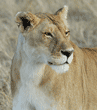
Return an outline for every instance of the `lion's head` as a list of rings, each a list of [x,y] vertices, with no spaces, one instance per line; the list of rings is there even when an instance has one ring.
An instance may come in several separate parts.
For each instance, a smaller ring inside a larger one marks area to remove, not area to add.
[[[29,12],[21,12],[17,13],[16,18],[16,23],[17,23],[21,33],[25,39],[23,42],[25,42],[23,46],[23,48],[26,54],[30,60],[32,62],[40,64],[44,64],[44,63],[52,67],[56,72],[61,73],[68,71],[69,67],[69,65],[72,61],[73,57],[73,52],[74,50],[70,42],[70,32],[68,28],[67,20],[67,16],[68,8],[69,7],[65,6],[64,7],[60,9],[54,14],[41,13],[35,14],[35,15]]]

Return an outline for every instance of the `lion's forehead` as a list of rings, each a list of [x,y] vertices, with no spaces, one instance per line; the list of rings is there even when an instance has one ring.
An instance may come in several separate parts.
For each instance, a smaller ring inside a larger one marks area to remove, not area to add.
[[[46,23],[46,27],[49,26],[48,28],[55,29],[59,29],[56,31],[61,31],[62,35],[64,31],[68,30],[67,27],[61,19],[57,16],[52,14],[46,13],[37,13],[39,14],[35,14],[40,18],[41,18],[43,22],[45,21],[49,21],[44,23]]]

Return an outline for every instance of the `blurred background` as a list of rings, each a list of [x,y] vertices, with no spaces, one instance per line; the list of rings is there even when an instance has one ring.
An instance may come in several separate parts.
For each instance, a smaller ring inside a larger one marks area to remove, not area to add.
[[[69,28],[71,32],[71,39],[74,43],[80,47],[97,47],[97,0],[0,0],[0,110],[11,110],[11,100],[10,81],[10,71],[11,61],[13,56],[16,49],[17,41],[19,32],[16,24],[14,21],[15,16],[17,12],[22,11],[30,11],[34,14],[40,12],[48,12],[53,14],[54,13],[60,8],[67,4],[68,8],[69,6],[68,19]]]

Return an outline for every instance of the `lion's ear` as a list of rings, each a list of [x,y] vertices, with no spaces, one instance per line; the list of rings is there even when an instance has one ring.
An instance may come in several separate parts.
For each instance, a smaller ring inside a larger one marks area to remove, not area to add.
[[[69,7],[65,5],[64,7],[58,10],[55,14],[56,15],[60,17],[63,21],[67,19],[68,8]]]
[[[16,15],[15,22],[17,23],[19,28],[21,32],[28,31],[33,28],[40,22],[40,18],[39,18],[35,15],[29,12],[18,12]]]

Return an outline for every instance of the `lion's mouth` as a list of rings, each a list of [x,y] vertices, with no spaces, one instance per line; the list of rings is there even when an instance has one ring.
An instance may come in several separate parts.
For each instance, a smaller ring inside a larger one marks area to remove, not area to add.
[[[61,64],[56,63],[48,62],[49,65],[54,65],[58,66],[66,64],[69,64],[67,61]]]

